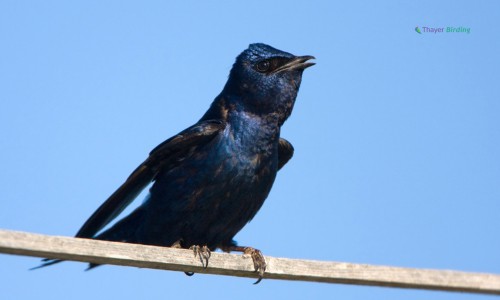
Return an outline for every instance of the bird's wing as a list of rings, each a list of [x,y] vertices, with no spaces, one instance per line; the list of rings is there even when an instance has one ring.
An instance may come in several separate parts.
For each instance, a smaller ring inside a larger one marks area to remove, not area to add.
[[[294,151],[294,149],[291,143],[286,140],[282,138],[279,139],[278,152],[278,170],[279,170],[292,158]]]
[[[93,236],[122,212],[138,195],[148,184],[154,180],[159,171],[168,166],[177,162],[188,155],[198,146],[206,144],[214,138],[225,126],[225,122],[218,120],[202,121],[190,127],[162,143],[150,152],[149,156],[142,164],[138,166],[121,186],[96,210],[80,229],[75,237],[90,238]]]

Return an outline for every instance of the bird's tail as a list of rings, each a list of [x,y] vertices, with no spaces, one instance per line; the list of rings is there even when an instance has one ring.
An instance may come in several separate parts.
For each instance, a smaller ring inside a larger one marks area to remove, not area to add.
[[[34,270],[49,266],[63,261],[64,260],[52,259],[44,258],[46,259],[42,259],[42,264],[39,264],[41,265],[28,269],[30,270]]]
[[[142,209],[138,208],[129,215],[108,229],[97,235],[93,239],[101,240],[114,241],[136,243],[141,242],[136,239],[136,231],[139,227],[143,220],[144,216],[144,212]],[[65,261],[58,259],[53,259],[45,258],[40,265],[32,268],[29,270],[34,270],[42,268],[56,264]],[[99,264],[90,263],[86,270],[90,270],[100,265]]]

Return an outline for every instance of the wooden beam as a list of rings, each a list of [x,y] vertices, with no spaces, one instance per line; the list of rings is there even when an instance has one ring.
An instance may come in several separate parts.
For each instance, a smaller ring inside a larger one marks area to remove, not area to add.
[[[160,247],[65,237],[51,236],[30,233],[5,230],[0,230],[0,253],[51,258],[77,261],[178,271],[257,278],[251,258],[245,258],[240,255],[221,253],[212,253],[208,268],[203,269],[200,260],[189,250]],[[500,275],[441,270],[418,269],[360,264],[266,257],[267,267],[264,279],[277,279],[378,286],[478,293],[500,295]]]

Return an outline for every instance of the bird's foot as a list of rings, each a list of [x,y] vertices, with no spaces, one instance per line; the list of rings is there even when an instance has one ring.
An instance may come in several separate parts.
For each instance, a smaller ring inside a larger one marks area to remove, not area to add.
[[[203,268],[207,268],[208,266],[208,262],[211,255],[211,252],[209,248],[205,245],[201,247],[197,245],[193,245],[188,249],[193,250],[195,258],[196,257],[198,256],[203,267]]]
[[[257,281],[253,284],[258,284],[263,278],[267,265],[265,258],[260,250],[250,247],[246,247],[243,256],[245,257],[249,256],[252,258],[255,270],[258,273],[259,277]]]
[[[173,243],[170,247],[173,248],[178,249],[182,249],[182,239],[180,239]],[[188,276],[193,276],[194,274],[194,272],[183,272]],[[194,249],[195,246],[193,246],[189,249]],[[199,248],[198,245],[197,247]],[[195,255],[196,257],[196,252]],[[202,263],[203,265],[203,260]],[[208,266],[208,261],[207,264]]]
[[[258,284],[263,278],[266,270],[267,264],[264,256],[260,250],[251,247],[232,246],[228,247],[222,248],[223,251],[234,251],[243,252],[243,257],[251,257],[253,261],[255,272],[259,273],[258,274],[258,280],[253,284]]]

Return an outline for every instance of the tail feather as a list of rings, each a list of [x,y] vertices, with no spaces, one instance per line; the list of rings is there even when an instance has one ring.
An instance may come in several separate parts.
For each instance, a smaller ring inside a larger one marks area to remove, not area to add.
[[[93,238],[99,240],[126,242],[136,243],[138,242],[135,237],[137,228],[139,228],[143,220],[144,215],[144,211],[140,207],[135,210],[129,215],[108,229]],[[56,264],[65,261],[58,259],[50,259],[46,258],[42,260],[42,264],[38,266],[32,268],[29,270],[34,270],[42,268]],[[86,271],[90,270],[98,266],[100,264],[90,263]]]
[[[42,259],[42,264],[38,266],[28,269],[30,270],[34,270],[42,268],[53,265],[57,263],[59,263],[63,261],[64,260],[52,259],[44,258],[46,259]]]
[[[101,266],[100,264],[90,263],[89,262],[87,269],[86,267],[85,271],[88,271],[96,267]]]

